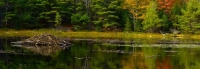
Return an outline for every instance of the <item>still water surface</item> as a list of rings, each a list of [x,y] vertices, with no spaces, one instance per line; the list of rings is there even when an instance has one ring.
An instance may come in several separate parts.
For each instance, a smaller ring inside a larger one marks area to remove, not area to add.
[[[26,38],[0,38],[0,69],[200,69],[200,44],[197,42],[200,40],[187,40],[173,39],[167,40],[159,39],[161,40],[147,39],[128,40],[118,39],[71,39],[71,41],[73,45],[70,47],[64,47],[66,48],[60,47],[59,48],[49,47],[39,48],[26,46],[26,47],[11,46],[9,42],[17,41],[25,39]]]

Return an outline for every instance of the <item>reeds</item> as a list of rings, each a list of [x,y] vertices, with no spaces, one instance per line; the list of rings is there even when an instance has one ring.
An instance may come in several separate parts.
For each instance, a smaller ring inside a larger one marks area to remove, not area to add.
[[[64,37],[81,38],[109,38],[116,39],[114,38],[121,39],[131,39],[138,38],[151,39],[149,38],[155,39],[172,38],[186,38],[199,39],[200,35],[191,35],[187,34],[183,35],[184,34],[180,35],[176,35],[176,37],[173,36],[175,35],[167,34],[162,34],[152,33],[148,33],[132,32],[65,32],[57,30],[51,29],[40,29],[38,30],[0,30],[1,33],[0,34],[1,37],[30,37],[36,35],[43,34],[47,33],[45,34],[50,34],[54,35],[58,37]]]
[[[86,38],[121,38],[125,39],[140,38],[162,38],[162,35],[158,34],[146,33],[139,33],[133,32],[129,33],[123,32],[67,32],[63,34],[66,36],[71,37]]]

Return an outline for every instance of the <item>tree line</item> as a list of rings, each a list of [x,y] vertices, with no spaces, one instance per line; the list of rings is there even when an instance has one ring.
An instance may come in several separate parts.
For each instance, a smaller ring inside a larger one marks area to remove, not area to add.
[[[0,0],[0,20],[1,20],[0,24],[1,28],[24,29],[32,29],[49,28],[53,28],[59,26],[66,26],[71,28],[75,31],[95,31],[125,31],[148,32],[168,32],[179,31],[183,33],[198,33],[200,28],[200,4],[199,0]]]

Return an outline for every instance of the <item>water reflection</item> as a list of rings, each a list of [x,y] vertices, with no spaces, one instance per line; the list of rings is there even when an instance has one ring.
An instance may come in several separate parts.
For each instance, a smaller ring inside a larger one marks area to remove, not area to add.
[[[10,46],[10,42],[14,41],[18,41],[23,39],[25,38],[1,38],[0,41],[0,67],[3,69],[58,69],[199,69],[200,67],[200,45],[197,43],[190,43],[193,42],[198,42],[198,39],[197,41],[191,40],[193,41],[187,40],[188,43],[182,44],[182,43],[187,41],[180,42],[176,39],[176,43],[158,43],[161,41],[167,41],[169,40],[160,40],[160,41],[156,40],[153,41],[152,38],[149,43],[146,39],[142,42],[142,39],[138,39],[137,41],[141,41],[141,42],[134,42],[137,40],[126,41],[121,40],[123,39],[117,40],[111,40],[107,39],[101,40],[92,40],[76,39],[72,40],[73,46],[70,47],[65,49],[59,48],[47,47],[43,47],[39,48],[24,46],[26,47],[18,47]]]
[[[142,52],[136,52],[126,57],[126,59],[123,59],[121,63],[122,63],[122,69],[147,69],[147,64],[145,64],[145,54]]]
[[[20,47],[31,51],[37,54],[46,55],[53,55],[63,49],[60,48],[62,47],[54,46],[17,46],[15,47]]]

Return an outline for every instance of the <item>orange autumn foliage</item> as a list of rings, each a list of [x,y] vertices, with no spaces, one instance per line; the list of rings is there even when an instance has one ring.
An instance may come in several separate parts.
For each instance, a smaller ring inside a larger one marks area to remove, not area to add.
[[[131,55],[126,57],[126,59],[122,60],[122,69],[148,69],[148,68],[145,62],[145,54],[141,52],[136,52],[132,54]]]
[[[162,10],[167,13],[171,13],[171,11],[174,5],[176,4],[180,4],[189,0],[157,0],[158,6],[158,10]]]
[[[156,61],[156,69],[172,69],[172,67],[170,63],[170,59],[167,57],[162,60],[161,61],[159,60]]]
[[[131,12],[135,19],[143,19],[145,14],[146,8],[148,7],[150,0],[124,0],[124,3],[123,8],[126,9],[127,9]]]
[[[176,2],[180,1],[178,0],[157,0],[158,6],[158,10],[162,10],[167,13],[171,13],[170,12],[175,3]]]

